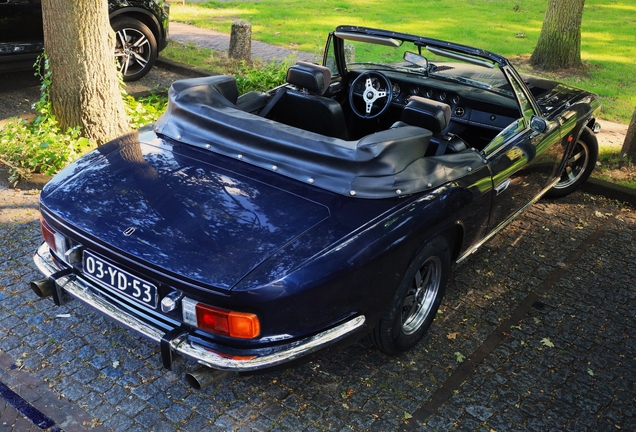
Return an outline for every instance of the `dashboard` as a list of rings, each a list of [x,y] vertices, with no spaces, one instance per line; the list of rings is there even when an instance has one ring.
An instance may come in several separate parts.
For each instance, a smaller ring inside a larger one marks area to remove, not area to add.
[[[428,77],[415,75],[407,77],[403,74],[386,71],[381,71],[391,82],[392,98],[391,105],[398,108],[403,108],[408,102],[411,96],[421,96],[448,104],[451,108],[452,116],[452,121],[499,131],[507,126],[521,116],[516,101],[506,96],[471,86]],[[361,95],[365,85],[360,81],[354,90],[355,94]],[[383,84],[376,78],[372,78],[372,84],[378,91]]]

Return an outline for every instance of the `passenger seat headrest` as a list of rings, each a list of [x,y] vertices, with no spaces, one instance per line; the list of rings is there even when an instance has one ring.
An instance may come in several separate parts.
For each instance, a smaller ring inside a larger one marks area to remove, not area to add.
[[[411,96],[406,106],[404,107],[401,120],[408,124],[425,128],[430,130],[436,134],[440,133],[448,127],[451,117],[451,108],[448,104],[419,96]]]
[[[319,65],[311,63],[299,61],[297,64],[289,68],[287,75],[286,82],[315,94],[323,95],[329,87],[331,79],[331,73],[329,68]]]

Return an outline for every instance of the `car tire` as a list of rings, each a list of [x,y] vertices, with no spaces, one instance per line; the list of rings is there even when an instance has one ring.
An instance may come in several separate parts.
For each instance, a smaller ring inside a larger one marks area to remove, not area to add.
[[[450,252],[448,243],[444,237],[437,237],[422,248],[410,264],[400,285],[396,292],[391,304],[368,337],[384,354],[393,355],[409,350],[423,338],[434,319],[443,297],[450,270]]]
[[[546,193],[546,198],[561,198],[577,190],[589,177],[596,164],[598,153],[598,143],[596,138],[592,131],[586,127],[576,142],[572,155],[567,162],[564,170],[558,183]]]
[[[150,28],[143,23],[135,19],[128,17],[115,18],[110,24],[116,34],[116,41],[115,56],[118,66],[118,70],[122,73],[124,81],[134,81],[139,79],[146,75],[152,68],[157,57],[158,53],[156,38]]]

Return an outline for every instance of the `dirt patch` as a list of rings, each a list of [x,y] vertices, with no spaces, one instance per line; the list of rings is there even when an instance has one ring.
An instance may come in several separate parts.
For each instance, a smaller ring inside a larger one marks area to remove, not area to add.
[[[542,69],[538,69],[533,66],[530,61],[530,54],[526,55],[514,56],[509,57],[510,62],[512,63],[519,72],[542,77],[550,80],[560,81],[564,78],[575,77],[587,78],[589,70],[594,67],[586,63],[583,63],[582,67],[578,68],[562,69],[554,71],[547,71]]]
[[[627,132],[628,126],[623,124],[606,121],[601,119],[597,121],[601,126],[601,130],[597,136],[599,144],[602,147],[621,148],[625,139],[625,136]]]
[[[628,126],[623,124],[600,120],[601,130],[597,136],[597,138],[601,152],[611,151],[617,153],[617,156],[606,162],[598,162],[596,168],[592,174],[593,177],[609,181],[631,187],[636,187],[636,166],[633,162],[621,156],[620,151],[624,142]]]

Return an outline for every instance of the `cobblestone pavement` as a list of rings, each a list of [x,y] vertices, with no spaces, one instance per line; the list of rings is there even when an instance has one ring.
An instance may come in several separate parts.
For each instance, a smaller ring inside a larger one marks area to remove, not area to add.
[[[380,430],[552,430],[636,430],[636,286],[636,211],[580,192],[559,201],[540,201],[454,271],[441,311],[427,338],[411,352],[390,359],[363,341],[295,369],[248,377],[229,377],[201,391],[190,390],[184,382],[184,372],[196,365],[180,359],[174,372],[162,370],[158,348],[123,330],[76,302],[56,308],[50,300],[39,300],[28,287],[28,281],[39,277],[30,259],[39,242],[37,193],[2,188],[0,200],[0,380],[63,429],[74,430],[96,425],[103,430],[127,431],[210,430]],[[0,405],[0,430],[25,430],[25,421],[11,407]]]

